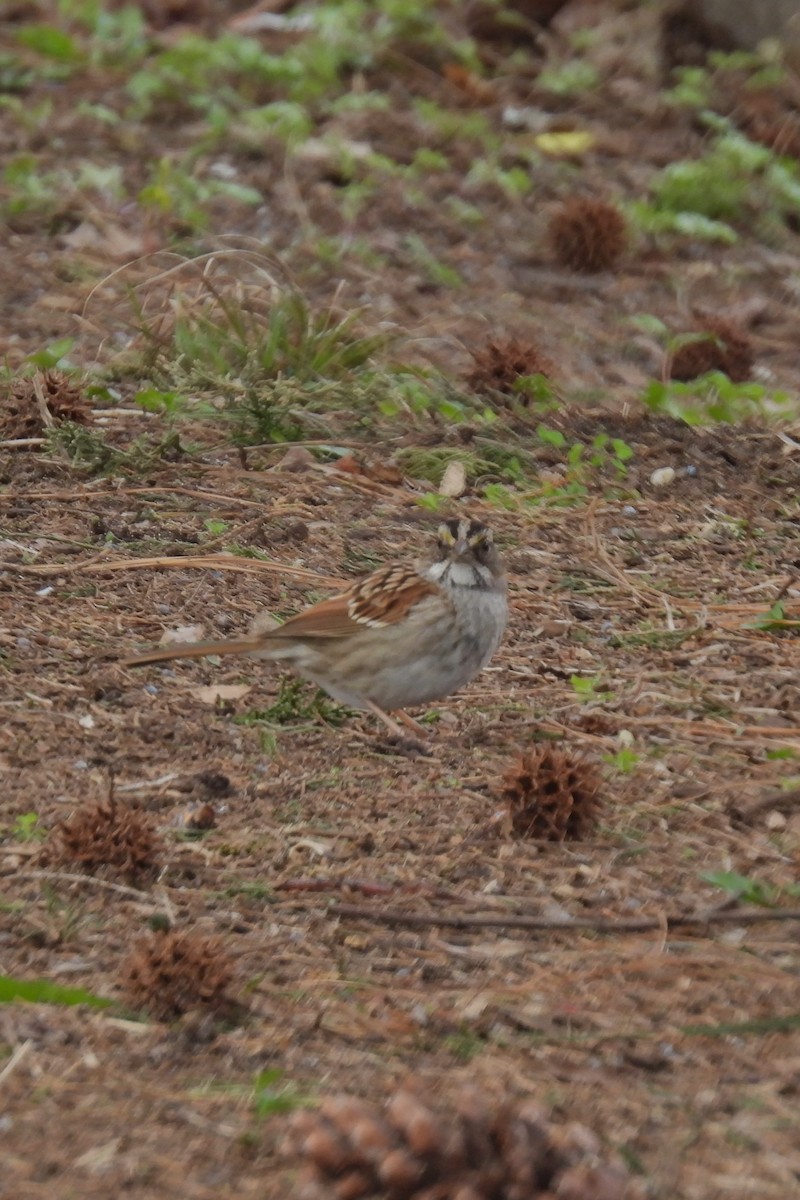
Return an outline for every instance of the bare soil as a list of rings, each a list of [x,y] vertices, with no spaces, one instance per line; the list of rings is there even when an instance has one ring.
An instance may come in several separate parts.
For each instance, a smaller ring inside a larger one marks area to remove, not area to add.
[[[283,1115],[257,1116],[253,1081],[273,1068],[290,1098],[347,1091],[380,1102],[411,1072],[444,1105],[470,1080],[493,1095],[536,1096],[558,1120],[584,1122],[641,1177],[654,1200],[800,1196],[799,880],[800,623],[798,426],[723,425],[703,431],[645,411],[638,397],[663,367],[663,350],[624,319],[649,312],[679,331],[698,307],[733,316],[749,328],[760,379],[794,394],[798,384],[796,303],[797,237],[787,226],[772,245],[743,229],[736,245],[643,242],[612,274],[574,275],[551,261],[543,234],[547,204],[576,187],[635,198],[657,166],[699,151],[703,137],[684,110],[663,106],[664,50],[652,11],[565,7],[544,46],[562,48],[571,29],[605,22],[616,58],[598,89],[556,107],[599,140],[581,167],[545,159],[535,192],[521,200],[463,181],[472,148],[455,140],[450,174],[421,182],[417,209],[390,188],[374,197],[351,232],[386,261],[379,270],[357,255],[315,262],[312,229],[347,234],[334,182],[313,160],[288,164],[278,148],[235,160],[240,179],[265,189],[265,209],[219,208],[210,235],[264,238],[313,301],[360,306],[409,333],[412,355],[463,378],[473,345],[497,332],[529,338],[556,362],[565,405],[545,419],[572,443],[604,430],[634,449],[627,478],[615,490],[598,474],[576,507],[507,511],[471,495],[455,504],[490,522],[509,566],[512,620],[498,657],[468,689],[434,707],[427,750],[389,741],[368,717],[312,711],[277,726],[262,718],[286,683],[275,670],[240,659],[124,671],[117,658],[181,626],[202,624],[208,637],[236,634],[263,608],[286,615],[379,562],[426,554],[435,518],[417,504],[423,484],[314,465],[296,473],[277,470],[283,450],[239,455],[223,438],[139,476],[87,477],[41,447],[0,448],[0,962],[3,974],[76,986],[122,1002],[111,1010],[18,1003],[0,1006],[1,1197],[160,1200],[290,1196],[296,1165],[280,1151]],[[42,226],[11,222],[0,266],[0,350],[14,366],[59,335],[79,337],[73,358],[90,360],[114,324],[84,304],[89,291],[122,261],[163,248],[170,234],[134,204],[115,211],[100,201]],[[120,975],[133,945],[160,918],[222,939],[235,964],[236,1020],[191,1011],[171,1024],[125,1009]],[[603,766],[602,816],[590,841],[555,844],[511,837],[499,791],[519,752],[546,738]],[[91,876],[46,857],[53,830],[79,806],[112,798],[148,813],[163,840],[157,878],[130,883],[110,870]],[[408,98],[423,94],[470,113],[476,100],[410,51],[371,82],[393,100],[391,113],[339,115],[342,134],[399,157],[420,134]],[[62,85],[49,151],[55,164],[87,152],[78,95],[112,103],[121,81],[98,69]],[[189,136],[189,120],[162,118],[95,145],[93,158],[121,163],[128,178]],[[754,904],[734,899],[703,876],[726,871],[742,875],[794,918],[749,923]],[[432,283],[408,258],[407,234],[423,228],[430,251],[462,272],[461,288]],[[510,102],[539,104],[534,73],[507,73],[482,110],[494,123]],[[160,418],[126,411],[99,404],[94,417],[118,444],[158,428]],[[447,214],[446,196],[461,195],[489,218],[467,237]],[[448,918],[538,916],[552,928],[456,926]],[[193,834],[186,815],[210,803],[215,827]],[[4,161],[25,148],[17,125],[0,134]],[[371,441],[369,458],[384,465],[399,444]],[[663,466],[677,472],[667,487],[650,481]],[[590,695],[575,690],[574,677],[598,681]],[[254,547],[260,558],[225,552],[225,546]],[[215,702],[207,685],[239,688]],[[206,7],[211,29],[231,15]],[[655,67],[632,66],[634,44]],[[596,927],[558,928],[571,917]]]

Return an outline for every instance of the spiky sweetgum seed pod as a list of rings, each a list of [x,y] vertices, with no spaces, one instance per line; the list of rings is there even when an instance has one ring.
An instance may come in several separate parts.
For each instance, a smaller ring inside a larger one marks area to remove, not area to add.
[[[8,389],[7,398],[0,413],[0,426],[5,437],[12,438],[36,437],[44,434],[46,426],[37,394],[37,387],[54,424],[66,421],[82,424],[90,424],[91,416],[82,388],[63,372],[51,369],[13,380]]]
[[[751,343],[745,332],[732,323],[721,318],[704,318],[694,332],[707,336],[685,342],[676,348],[669,362],[669,374],[671,378],[682,381],[689,381],[711,371],[721,371],[734,382],[744,382],[751,378],[753,363],[753,353]]]
[[[138,810],[113,802],[105,802],[78,809],[55,829],[52,837],[44,851],[44,858],[76,863],[90,873],[109,866],[130,881],[135,881],[153,872],[158,864],[161,847],[160,839],[145,815]]]
[[[472,352],[473,367],[465,382],[470,389],[481,395],[499,393],[515,397],[523,404],[527,403],[526,395],[515,392],[515,385],[520,378],[536,375],[551,377],[554,371],[554,364],[534,344],[509,337],[489,339],[483,346]]]
[[[547,745],[520,754],[503,776],[500,791],[502,798],[507,802],[514,832],[518,835],[554,841],[579,840],[594,824],[599,808],[600,775],[593,763],[583,759],[573,759],[564,752]]]
[[[627,241],[627,223],[622,213],[613,205],[601,199],[575,197],[566,201],[552,216],[548,231],[548,237],[555,256],[561,265],[578,272],[592,273],[610,269],[622,255]]]
[[[190,931],[182,932],[158,932],[137,945],[122,970],[121,981],[124,990],[132,1002],[160,1019],[170,1019],[200,1007],[223,1009],[227,1003],[226,990],[233,976],[233,966],[219,938],[200,936]]]

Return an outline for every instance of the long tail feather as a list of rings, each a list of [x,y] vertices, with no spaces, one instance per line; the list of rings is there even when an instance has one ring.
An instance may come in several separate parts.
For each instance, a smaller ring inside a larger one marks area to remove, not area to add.
[[[253,637],[239,639],[180,644],[155,649],[136,655],[129,656],[119,660],[121,666],[131,667],[182,658],[199,658],[211,655],[230,655],[251,653],[264,649],[264,640],[260,637]]]

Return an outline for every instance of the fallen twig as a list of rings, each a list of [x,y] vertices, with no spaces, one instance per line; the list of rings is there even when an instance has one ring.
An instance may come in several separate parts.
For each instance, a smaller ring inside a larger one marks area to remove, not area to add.
[[[14,872],[14,879],[41,880],[85,884],[113,891],[148,904],[157,912],[164,907],[163,901],[159,902],[155,901],[152,895],[129,886],[102,879],[95,876],[77,873],[43,870]]]
[[[451,892],[422,883],[408,883],[402,884],[350,877],[339,878],[325,877],[312,878],[302,877],[288,879],[274,885],[274,890],[288,893],[305,891],[312,892],[338,891],[346,889],[359,892],[366,896],[383,896],[403,894],[423,895],[430,899],[447,900],[459,900],[458,896]]]
[[[18,1045],[0,1073],[0,1083],[4,1082],[23,1060],[30,1050],[33,1044],[33,1039],[27,1039]]]
[[[0,569],[23,574],[50,576],[79,572],[101,574],[105,572],[144,569],[175,568],[179,569],[194,568],[235,571],[247,573],[276,572],[282,575],[313,583],[341,587],[343,582],[340,578],[326,576],[312,570],[293,566],[281,562],[246,558],[230,554],[212,554],[193,556],[164,556],[136,559],[112,559],[97,557],[75,563],[28,565],[0,561]]]
[[[638,932],[690,925],[717,924],[757,924],[771,921],[800,920],[800,909],[761,909],[734,911],[716,909],[704,912],[667,914],[661,917],[651,917],[615,919],[580,917],[566,919],[530,916],[510,913],[506,915],[431,913],[376,909],[369,906],[337,903],[330,906],[328,912],[337,916],[357,918],[380,923],[425,927],[442,925],[454,928],[490,928],[503,927],[534,930],[569,930],[582,929],[611,933]]]

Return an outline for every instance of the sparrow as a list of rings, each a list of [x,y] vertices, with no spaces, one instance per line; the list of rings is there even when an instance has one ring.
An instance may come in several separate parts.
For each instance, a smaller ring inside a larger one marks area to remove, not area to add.
[[[254,632],[242,638],[157,648],[120,660],[123,666],[137,666],[182,658],[241,654],[283,663],[345,705],[373,713],[397,736],[403,732],[389,713],[394,712],[419,735],[425,732],[401,710],[444,698],[463,687],[487,665],[501,642],[508,616],[505,572],[488,527],[476,519],[447,519],[438,527],[435,557],[425,564],[388,564],[359,579],[345,591],[314,604],[275,627]]]

